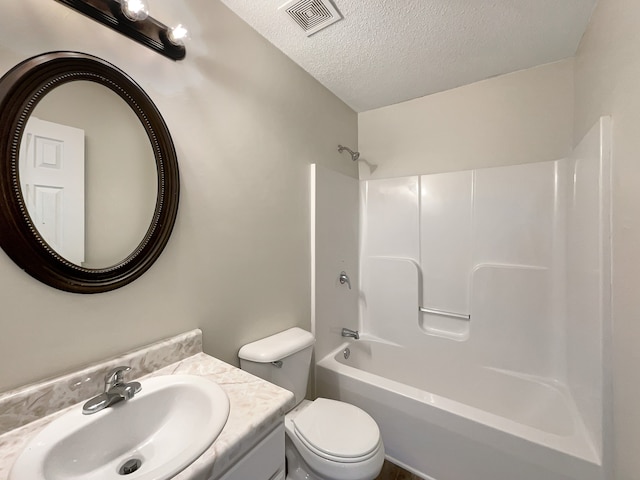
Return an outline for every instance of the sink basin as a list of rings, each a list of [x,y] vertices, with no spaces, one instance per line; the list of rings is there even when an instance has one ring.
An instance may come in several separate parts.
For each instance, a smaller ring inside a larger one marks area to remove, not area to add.
[[[203,377],[188,375],[166,375],[142,380],[142,390],[132,399],[120,402],[93,415],[82,415],[82,406],[77,406],[48,425],[29,442],[15,463],[9,475],[9,480],[108,480],[113,479],[158,480],[171,478],[198,458],[214,441],[223,429],[229,415],[229,401],[225,392],[214,382]]]

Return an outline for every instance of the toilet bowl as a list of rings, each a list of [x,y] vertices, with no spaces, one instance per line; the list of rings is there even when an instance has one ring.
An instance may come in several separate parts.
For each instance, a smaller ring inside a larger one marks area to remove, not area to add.
[[[384,458],[384,450],[377,424],[368,414],[353,405],[323,398],[319,398],[312,402],[306,400],[285,416],[286,446],[286,453],[288,468],[287,480],[372,480],[379,474]]]
[[[307,384],[314,338],[309,332],[298,328],[293,328],[241,347],[239,354],[241,368],[253,374],[293,392],[296,398],[296,406],[285,415],[285,448],[287,464],[287,480],[374,480],[380,471],[384,460],[384,448],[378,426],[371,416],[356,406],[339,401],[321,398],[312,401],[304,400]]]

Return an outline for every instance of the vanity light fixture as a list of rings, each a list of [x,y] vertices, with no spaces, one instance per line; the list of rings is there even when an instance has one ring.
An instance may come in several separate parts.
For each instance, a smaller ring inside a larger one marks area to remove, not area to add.
[[[186,55],[184,41],[188,36],[188,32],[184,26],[180,25],[171,29],[149,15],[148,8],[145,0],[55,0],[64,4],[140,43],[173,60],[182,60]]]
[[[174,27],[168,32],[168,40],[173,44],[179,46],[184,45],[184,41],[190,39],[190,35],[188,30],[181,24],[179,24]]]
[[[140,21],[145,20],[148,16],[149,12],[148,7],[145,1],[141,0],[121,0],[121,10],[124,15],[128,19],[132,21]]]

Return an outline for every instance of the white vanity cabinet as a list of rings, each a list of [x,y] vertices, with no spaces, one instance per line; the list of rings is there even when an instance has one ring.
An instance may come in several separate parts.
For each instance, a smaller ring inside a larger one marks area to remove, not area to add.
[[[247,453],[225,473],[220,477],[212,477],[211,480],[285,480],[285,437],[284,424],[281,423],[261,441]]]

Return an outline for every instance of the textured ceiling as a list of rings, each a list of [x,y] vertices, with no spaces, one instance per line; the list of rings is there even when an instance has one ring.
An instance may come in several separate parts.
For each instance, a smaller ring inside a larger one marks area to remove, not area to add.
[[[309,37],[288,16],[277,9],[287,0],[221,0],[232,10],[289,57],[355,110],[360,112],[408,100],[496,76],[573,56],[597,0],[333,0],[344,19]]]

